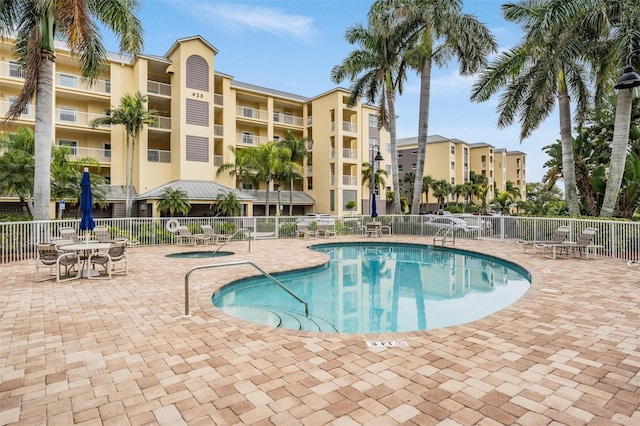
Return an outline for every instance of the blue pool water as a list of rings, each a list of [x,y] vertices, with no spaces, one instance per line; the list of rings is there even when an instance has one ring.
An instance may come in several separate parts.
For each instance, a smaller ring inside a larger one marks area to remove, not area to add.
[[[530,288],[530,275],[517,265],[488,256],[457,250],[418,245],[386,243],[336,243],[317,245],[311,248],[331,256],[329,263],[321,267],[273,275],[309,305],[309,317],[304,315],[304,306],[271,281],[264,277],[243,280],[224,286],[212,296],[213,304],[230,315],[263,324],[290,329],[348,333],[380,333],[423,330],[466,323],[485,317],[515,302]]]

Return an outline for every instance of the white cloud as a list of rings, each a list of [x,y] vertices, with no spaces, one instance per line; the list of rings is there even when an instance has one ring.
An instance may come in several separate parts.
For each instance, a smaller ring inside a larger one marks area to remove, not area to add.
[[[289,14],[280,9],[271,7],[259,7],[238,3],[218,3],[214,4],[204,3],[190,3],[190,9],[198,19],[205,21],[210,25],[214,23],[214,16],[222,18],[220,23],[235,30],[250,29],[256,31],[264,31],[285,38],[295,38],[299,40],[308,41],[312,40],[318,31],[314,25],[314,19],[308,16]]]

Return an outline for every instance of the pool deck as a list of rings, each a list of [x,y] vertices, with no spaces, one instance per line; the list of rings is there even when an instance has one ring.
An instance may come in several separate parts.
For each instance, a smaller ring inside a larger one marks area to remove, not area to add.
[[[532,272],[533,288],[516,303],[494,315],[469,324],[441,329],[385,335],[335,335],[274,329],[230,317],[211,306],[210,297],[215,288],[231,280],[256,273],[247,265],[196,271],[191,276],[190,318],[184,318],[184,275],[189,268],[198,265],[250,260],[270,272],[325,263],[326,256],[306,250],[306,245],[325,241],[321,240],[261,240],[248,242],[233,242],[224,247],[236,255],[210,259],[167,259],[166,253],[195,250],[191,246],[138,247],[130,254],[130,275],[113,279],[34,283],[33,260],[0,266],[0,424],[41,425],[97,424],[114,425],[172,425],[245,424],[277,425],[436,424],[453,425],[640,424],[640,268],[609,260],[551,259],[525,253],[515,243],[458,240],[455,247],[486,253],[512,260]],[[366,340],[403,340],[409,347],[367,348]],[[385,236],[374,241],[430,243],[432,238]],[[328,241],[372,240],[363,237],[339,237]]]

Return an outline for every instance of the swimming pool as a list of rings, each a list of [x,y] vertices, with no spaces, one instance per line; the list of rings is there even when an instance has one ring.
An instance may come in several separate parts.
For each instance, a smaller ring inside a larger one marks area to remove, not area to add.
[[[530,277],[528,272],[514,264],[489,256],[453,249],[411,244],[410,243],[339,243],[315,245],[310,248],[325,253],[331,258],[328,263],[320,267],[273,275],[309,305],[309,317],[305,317],[303,305],[266,277],[253,278],[237,281],[221,288],[212,295],[213,304],[226,313],[246,320],[281,328],[339,333],[380,333],[425,330],[467,323],[492,314],[515,302],[530,288]]]

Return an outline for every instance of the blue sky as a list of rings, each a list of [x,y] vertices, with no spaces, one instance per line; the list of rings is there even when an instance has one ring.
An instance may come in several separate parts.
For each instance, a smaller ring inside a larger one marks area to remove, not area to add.
[[[372,0],[297,0],[279,1],[257,0],[219,1],[215,0],[142,0],[142,8],[138,11],[145,33],[144,53],[163,55],[177,39],[199,34],[219,50],[215,65],[216,70],[233,76],[236,80],[311,97],[336,87],[330,80],[330,70],[355,48],[344,40],[345,29],[356,23],[364,23]],[[497,129],[496,98],[482,104],[470,103],[469,98],[474,77],[459,77],[457,63],[453,62],[445,69],[433,68],[429,129],[429,133],[462,140],[470,143],[486,142],[498,147],[527,153],[527,182],[539,182],[544,174],[543,165],[547,158],[541,148],[559,138],[557,111],[553,112],[542,126],[530,137],[520,144],[518,124],[504,129]],[[476,15],[493,33],[501,50],[507,49],[517,43],[522,36],[519,28],[504,21],[500,11],[502,0],[464,0],[464,11]],[[411,71],[403,95],[397,100],[398,138],[417,136],[418,123],[419,79]],[[108,31],[104,31],[105,44],[109,50],[117,51],[117,46]],[[349,82],[345,81],[340,86],[349,87]]]

